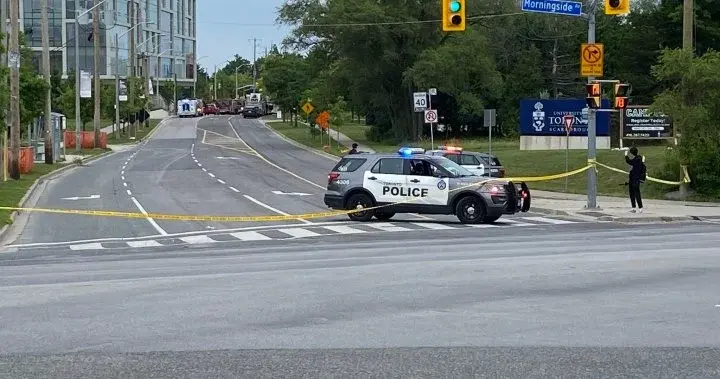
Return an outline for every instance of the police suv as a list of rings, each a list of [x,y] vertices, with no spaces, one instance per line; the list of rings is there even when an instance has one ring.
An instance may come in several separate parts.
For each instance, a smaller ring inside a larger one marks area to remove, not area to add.
[[[398,213],[443,214],[454,214],[463,223],[473,224],[494,222],[503,215],[529,211],[530,205],[530,192],[524,181],[518,184],[504,180],[473,175],[470,171],[442,156],[425,155],[423,149],[413,148],[402,148],[395,154],[370,154],[364,153],[349,155],[343,158],[328,175],[328,183],[324,201],[327,206],[333,209],[358,211],[349,214],[350,219],[357,221],[370,221],[373,216],[380,220],[388,220]]]

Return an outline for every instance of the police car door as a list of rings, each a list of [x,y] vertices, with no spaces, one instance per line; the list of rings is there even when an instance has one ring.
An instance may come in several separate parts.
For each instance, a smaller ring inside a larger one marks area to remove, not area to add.
[[[483,176],[486,174],[485,165],[479,161],[477,157],[471,154],[461,154],[459,157],[459,164],[474,174],[474,175]]]
[[[365,171],[363,183],[363,187],[372,193],[377,203],[394,203],[402,201],[406,199],[406,179],[404,173],[406,160],[400,157],[389,157],[379,159],[370,171]]]
[[[407,177],[408,191],[410,198],[415,199],[408,205],[415,204],[441,206],[446,206],[448,201],[449,193],[449,178],[440,178],[437,174],[440,170],[431,162],[424,159],[411,159],[410,173]]]

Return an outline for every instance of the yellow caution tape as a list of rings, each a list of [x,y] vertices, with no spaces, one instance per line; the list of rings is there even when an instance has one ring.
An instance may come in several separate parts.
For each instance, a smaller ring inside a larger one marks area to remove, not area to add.
[[[332,217],[367,211],[399,204],[413,202],[420,199],[414,198],[409,200],[374,207],[348,210],[340,210],[290,215],[233,216],[201,215],[187,215],[133,212],[93,210],[38,208],[10,207],[0,206],[0,210],[35,212],[76,215],[140,219],[150,218],[160,220],[183,221],[243,222],[262,222],[285,221],[303,219],[315,219]],[[555,180],[576,175],[598,166],[620,173],[628,174],[627,172],[598,162],[590,159],[587,166],[568,172],[550,175],[529,177],[492,178],[477,182],[471,183],[462,187],[450,190],[450,192],[463,190],[472,187],[498,181],[527,182],[535,182]],[[647,180],[670,185],[678,185],[691,182],[686,167],[683,167],[685,178],[679,182],[672,182],[650,177]]]
[[[683,166],[683,180],[679,181],[669,181],[656,178],[647,175],[647,180],[650,181],[668,185],[676,185],[674,186],[690,183],[691,181],[686,166]],[[612,171],[624,174],[629,174],[629,172],[610,166],[597,162],[595,162],[596,165]]]

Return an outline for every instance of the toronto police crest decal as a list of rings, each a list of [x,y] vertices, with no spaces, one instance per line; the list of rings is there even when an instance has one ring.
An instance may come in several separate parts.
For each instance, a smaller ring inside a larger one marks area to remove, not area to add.
[[[437,184],[438,189],[443,190],[446,188],[446,182],[442,180]]]

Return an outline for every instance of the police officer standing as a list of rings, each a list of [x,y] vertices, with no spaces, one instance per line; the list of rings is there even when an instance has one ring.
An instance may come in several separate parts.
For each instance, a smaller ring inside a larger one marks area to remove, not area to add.
[[[630,165],[631,169],[629,173],[629,195],[632,208],[631,212],[636,213],[643,213],[643,204],[640,189],[640,185],[646,178],[646,168],[642,157],[639,155],[637,147],[633,147],[628,150],[625,150],[625,159],[628,165]],[[628,154],[629,152],[632,157],[631,158]],[[636,212],[636,206],[637,205],[638,209]]]
[[[357,154],[359,153],[357,149],[358,148],[358,144],[357,143],[353,143],[352,145],[352,149],[347,153],[350,154]]]

